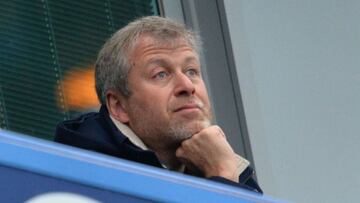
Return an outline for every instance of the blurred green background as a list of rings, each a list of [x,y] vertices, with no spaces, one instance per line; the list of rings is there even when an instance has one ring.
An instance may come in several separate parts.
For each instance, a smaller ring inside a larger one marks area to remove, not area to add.
[[[97,108],[95,92],[93,87],[92,68],[98,52],[105,41],[117,30],[136,17],[159,14],[155,0],[85,0],[81,1],[65,0],[34,0],[29,1],[17,0],[1,0],[0,5],[0,128],[47,139],[52,139],[57,123],[76,116],[86,111],[92,111]]]

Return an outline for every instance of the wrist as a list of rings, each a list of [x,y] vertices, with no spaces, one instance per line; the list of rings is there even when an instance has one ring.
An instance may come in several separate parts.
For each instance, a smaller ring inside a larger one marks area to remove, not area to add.
[[[234,175],[239,179],[240,176],[246,169],[250,164],[251,163],[247,160],[243,158],[237,154],[235,154],[237,161],[237,166],[235,172],[235,174]]]
[[[249,161],[234,153],[234,155],[233,159],[228,161],[229,162],[224,162],[220,165],[207,173],[205,173],[206,177],[217,176],[219,176],[238,183],[239,181],[240,174],[250,165]]]

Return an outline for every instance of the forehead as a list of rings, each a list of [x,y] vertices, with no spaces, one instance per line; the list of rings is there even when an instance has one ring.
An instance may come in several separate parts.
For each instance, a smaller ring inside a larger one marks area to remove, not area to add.
[[[133,59],[141,56],[143,54],[149,52],[160,50],[174,51],[179,49],[193,52],[196,56],[198,59],[198,53],[197,55],[196,51],[185,39],[181,38],[165,38],[159,39],[155,37],[146,35],[141,35],[137,40],[133,47],[132,52],[131,54]]]

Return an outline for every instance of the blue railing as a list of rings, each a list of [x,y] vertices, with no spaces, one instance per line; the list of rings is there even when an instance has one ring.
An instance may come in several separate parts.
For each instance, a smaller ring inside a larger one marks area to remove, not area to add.
[[[265,195],[261,195],[234,187],[204,179],[194,177],[124,160],[101,154],[80,149],[28,136],[21,135],[11,132],[0,130],[0,177],[1,189],[0,202],[22,202],[46,194],[63,192],[85,196],[101,202],[145,202],[149,201],[166,202],[279,202]]]

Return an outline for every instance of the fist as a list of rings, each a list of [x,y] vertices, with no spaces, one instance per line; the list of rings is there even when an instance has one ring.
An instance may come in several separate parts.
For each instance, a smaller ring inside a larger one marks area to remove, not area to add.
[[[176,152],[176,157],[190,169],[194,167],[202,172],[205,177],[219,176],[238,182],[238,177],[236,172],[237,168],[237,159],[236,155],[231,147],[227,141],[225,136],[223,132],[219,126],[214,125],[209,127],[205,128],[188,139],[183,141],[179,147]]]

